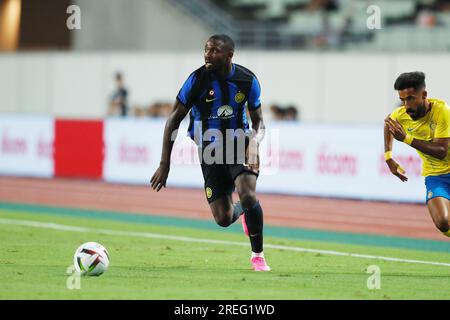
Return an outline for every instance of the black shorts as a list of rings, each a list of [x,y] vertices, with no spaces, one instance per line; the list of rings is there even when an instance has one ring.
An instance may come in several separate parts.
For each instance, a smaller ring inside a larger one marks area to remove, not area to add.
[[[258,177],[258,173],[250,169],[249,167],[242,164],[206,164],[202,163],[201,166],[204,178],[204,187],[205,193],[208,203],[212,203],[214,201],[218,198],[225,195],[231,195],[235,187],[234,182],[237,177],[241,174],[245,172],[255,175]]]

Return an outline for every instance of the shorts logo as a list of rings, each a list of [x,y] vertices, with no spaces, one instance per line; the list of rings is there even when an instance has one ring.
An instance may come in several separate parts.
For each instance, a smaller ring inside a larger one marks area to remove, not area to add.
[[[224,105],[220,107],[217,112],[217,116],[222,119],[228,119],[232,117],[233,113],[233,109],[231,106],[227,105]]]
[[[245,98],[245,94],[244,94],[240,92],[238,92],[235,96],[235,100],[237,103],[241,103]]]
[[[430,189],[430,191],[428,191],[427,198],[429,199],[433,197],[433,193]]]
[[[205,189],[207,198],[210,199],[212,195],[212,189],[209,187],[208,187]]]

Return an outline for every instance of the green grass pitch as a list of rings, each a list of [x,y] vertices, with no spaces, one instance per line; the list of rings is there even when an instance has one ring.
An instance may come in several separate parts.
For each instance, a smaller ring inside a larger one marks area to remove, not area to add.
[[[263,273],[251,271],[249,260],[249,246],[235,244],[186,242],[181,239],[152,238],[143,236],[143,233],[155,233],[163,235],[227,241],[243,243],[249,242],[242,232],[225,232],[220,227],[198,228],[118,221],[106,219],[67,216],[42,212],[38,214],[21,210],[0,209],[0,299],[233,299],[448,299],[450,295],[450,266],[444,266],[368,259],[311,252],[299,252],[269,248],[265,248],[265,254],[272,271]],[[331,242],[288,239],[268,236],[264,240],[268,244],[323,250],[331,250],[389,257],[450,263],[450,253],[384,247],[341,244]],[[69,275],[65,272],[71,264],[74,251],[82,242],[95,241],[104,245],[110,251],[111,261],[109,270],[100,277],[81,277],[79,289],[69,290],[66,285]],[[381,289],[369,290],[366,284],[370,274],[365,271],[373,264],[380,268]],[[59,224],[55,228],[38,226],[21,225],[16,221],[29,221]],[[60,230],[60,225],[90,228],[89,231]],[[130,233],[108,234],[99,232],[95,229],[105,229]]]

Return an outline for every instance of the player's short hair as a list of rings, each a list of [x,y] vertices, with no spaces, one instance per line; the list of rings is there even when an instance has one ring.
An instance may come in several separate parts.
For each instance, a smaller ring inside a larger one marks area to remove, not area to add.
[[[411,72],[403,73],[399,76],[398,77],[395,82],[394,87],[395,90],[402,90],[410,88],[414,88],[414,90],[418,90],[423,89],[426,87],[425,80],[425,74],[422,72],[417,71],[415,72]]]
[[[214,39],[212,40],[222,41],[227,48],[231,51],[234,52],[235,46],[235,44],[231,37],[225,34],[215,34],[210,37],[209,40]]]

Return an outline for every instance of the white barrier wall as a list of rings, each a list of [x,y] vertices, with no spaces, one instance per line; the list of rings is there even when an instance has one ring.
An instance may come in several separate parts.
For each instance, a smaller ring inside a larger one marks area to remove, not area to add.
[[[263,166],[259,187],[260,191],[292,194],[313,195],[376,200],[421,201],[425,194],[421,172],[421,161],[413,149],[401,143],[394,144],[394,156],[404,166],[410,181],[405,184],[389,172],[384,160],[383,131],[382,126],[356,126],[348,127],[332,125],[286,125],[280,124],[273,126],[273,130],[279,130],[278,160],[275,156],[277,152],[276,147],[266,156],[266,166]]]
[[[268,122],[266,135],[260,149],[261,157],[261,172],[258,184],[258,191],[284,194],[414,202],[423,202],[425,198],[425,188],[421,174],[421,161],[414,149],[402,143],[394,142],[394,158],[405,168],[409,181],[404,183],[390,173],[384,161],[383,134],[382,126],[361,126],[313,125],[279,122]],[[159,165],[165,121],[161,120],[119,119],[107,119],[104,123],[103,138],[104,144],[103,179],[110,182],[140,184],[149,184],[149,180]],[[0,174],[5,175],[50,177],[54,176],[53,142],[55,138],[54,119],[45,117],[1,116],[0,121]],[[203,188],[203,180],[196,146],[186,135],[187,121],[181,126],[172,154],[172,164],[167,187],[192,187]]]
[[[261,149],[262,166],[257,191],[276,193],[382,200],[422,202],[425,198],[425,189],[421,172],[421,160],[413,149],[401,143],[394,143],[394,156],[406,170],[409,182],[403,183],[389,172],[384,160],[383,133],[383,126],[354,126],[350,127],[325,125],[300,125],[293,123],[268,123],[268,131]],[[162,144],[164,121],[146,121],[132,120],[128,121],[106,120],[104,135],[106,154],[104,166],[104,177],[105,181],[147,184],[159,164]],[[194,143],[185,136],[186,122],[179,133],[173,152],[171,169],[167,186],[197,187],[203,188],[203,180]]]
[[[267,119],[270,103],[293,104],[300,108],[302,121],[351,124],[365,123],[380,124],[388,113],[400,102],[393,88],[394,80],[401,72],[419,70],[426,72],[429,96],[450,101],[446,69],[450,71],[450,54],[391,54],[335,53],[265,52],[246,52],[237,50],[233,61],[246,66],[256,73],[261,83],[263,108]],[[113,77],[116,71],[122,71],[129,94],[130,105],[146,106],[155,101],[173,102],[180,87],[190,73],[201,65],[203,60],[203,51],[200,47],[197,52],[121,53],[117,52],[81,53],[0,54],[0,112],[51,114],[60,117],[97,118],[105,116],[109,99],[114,88]]]
[[[159,164],[160,160],[162,145],[162,138],[165,122],[156,120],[154,121],[134,119],[127,120],[115,119],[109,119],[105,121],[104,130],[105,152],[104,172],[103,176],[106,181],[115,182],[122,182],[142,184],[149,183],[151,177]],[[203,187],[201,180],[202,174],[200,168],[195,144],[185,135],[188,123],[184,122],[180,128],[177,142],[175,144],[172,156],[172,165],[170,174],[172,185],[182,187]]]
[[[54,172],[53,159],[54,121],[52,117],[30,117],[0,116],[0,174],[7,175],[44,177],[52,177]]]

